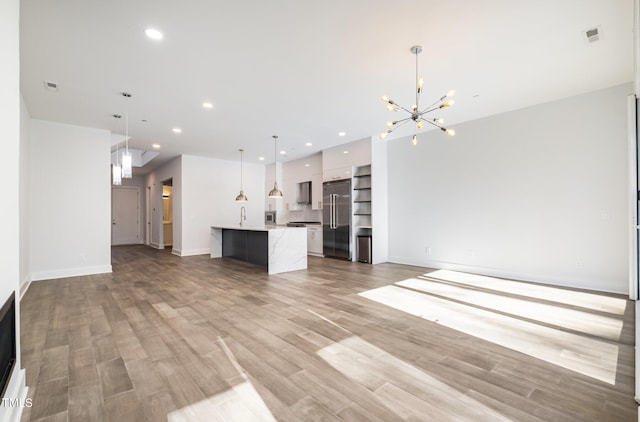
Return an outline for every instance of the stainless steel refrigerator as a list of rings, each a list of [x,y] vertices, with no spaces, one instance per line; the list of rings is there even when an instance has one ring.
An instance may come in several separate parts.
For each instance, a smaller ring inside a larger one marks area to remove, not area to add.
[[[351,260],[351,180],[342,180],[323,183],[323,252],[325,257],[330,257]]]

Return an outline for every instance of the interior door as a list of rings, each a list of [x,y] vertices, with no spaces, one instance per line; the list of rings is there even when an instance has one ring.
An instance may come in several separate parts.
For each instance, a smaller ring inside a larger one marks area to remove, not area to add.
[[[132,187],[112,187],[112,245],[116,245],[137,244],[141,242],[140,236],[139,223],[140,194],[138,188]]]

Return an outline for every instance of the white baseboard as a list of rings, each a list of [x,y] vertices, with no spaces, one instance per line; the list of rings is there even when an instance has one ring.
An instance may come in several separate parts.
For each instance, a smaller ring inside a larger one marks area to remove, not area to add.
[[[5,393],[5,399],[0,404],[0,420],[3,422],[20,422],[22,413],[25,406],[28,406],[27,399],[28,388],[26,385],[26,376],[25,369],[14,368],[14,369]]]
[[[19,299],[20,301],[24,296],[29,288],[31,284],[32,280],[30,275],[29,275],[21,282],[20,286]]]
[[[210,253],[210,248],[200,248],[202,249],[182,250],[174,249],[172,250],[172,254],[182,257],[190,256],[203,255],[209,255]]]
[[[548,285],[572,288],[576,288],[594,291],[628,295],[627,291],[617,291],[608,289],[598,288],[574,282],[575,283],[568,282],[569,278],[560,278],[546,274],[535,274],[484,267],[455,263],[436,261],[424,261],[409,257],[393,256],[389,256],[389,262],[430,268],[456,271],[492,277],[496,277]]]
[[[32,281],[72,277],[96,274],[112,273],[112,265],[102,265],[100,266],[82,267],[36,272],[32,273],[31,277]]]
[[[149,243],[149,246],[153,248],[161,250],[162,249],[164,249],[164,246],[159,245],[158,243]]]

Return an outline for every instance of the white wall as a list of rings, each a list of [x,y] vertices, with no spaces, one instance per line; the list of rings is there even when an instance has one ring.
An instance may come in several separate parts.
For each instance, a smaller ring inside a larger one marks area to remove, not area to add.
[[[433,131],[419,136],[419,145],[414,148],[406,137],[389,142],[389,253],[391,261],[440,268],[446,268],[591,289],[624,293],[628,291],[627,278],[628,265],[626,186],[626,95],[632,92],[632,85],[628,84],[457,125],[454,139]]]
[[[19,183],[20,143],[20,104],[19,81],[19,37],[18,33],[19,11],[19,1],[11,0],[0,3],[0,51],[2,51],[2,60],[0,60],[0,79],[3,83],[3,92],[0,96],[0,115],[3,131],[2,142],[3,168],[4,177],[3,186],[3,204],[0,208],[0,220],[3,224],[3,240],[0,244],[0,307],[19,285],[19,248],[15,246],[19,245]]]
[[[31,119],[29,138],[30,189],[31,257],[31,278],[35,280],[111,272],[110,233],[110,135],[109,131]]]
[[[249,200],[245,203],[236,203],[234,200],[240,189],[240,162],[185,155],[182,158],[182,248],[175,251],[182,256],[201,254],[208,254],[210,250],[210,227],[215,224],[226,225],[237,225],[240,220],[240,208],[245,206],[247,220],[243,223],[248,226],[257,226],[264,225],[265,197],[265,168],[261,164],[243,163],[243,183],[244,191]],[[174,215],[174,227],[178,217]],[[174,195],[174,203],[179,199]],[[176,186],[174,182],[174,194]]]
[[[173,202],[172,247],[175,254],[182,249],[182,157],[177,157],[159,168],[150,173],[147,177],[146,183],[150,198],[150,204],[151,212],[150,245],[159,249],[164,249],[163,222],[163,211],[162,182],[172,179],[173,187]],[[144,194],[146,198],[146,191]]]
[[[19,195],[20,217],[20,244],[19,248],[20,264],[20,285],[21,295],[25,292],[28,287],[31,280],[30,269],[31,264],[30,257],[30,230],[29,211],[30,207],[29,192],[29,174],[30,170],[29,161],[29,135],[30,115],[22,97],[20,99],[20,159]]]
[[[2,56],[0,63],[0,78],[3,88],[0,98],[0,125],[4,134],[0,142],[3,160],[3,202],[0,208],[0,219],[3,225],[0,246],[0,304],[4,304],[13,292],[16,291],[16,330],[17,342],[16,346],[17,360],[7,389],[6,397],[24,399],[26,395],[24,372],[21,368],[20,351],[20,310],[19,297],[20,275],[20,180],[20,150],[21,108],[19,87],[20,77],[19,38],[19,0],[0,1],[0,49]],[[0,406],[0,419],[5,420],[19,420],[21,412],[19,407]]]
[[[389,214],[388,169],[388,142],[376,139],[372,139],[371,143],[372,183],[372,249],[372,258],[373,264],[383,263],[388,261],[389,232]]]

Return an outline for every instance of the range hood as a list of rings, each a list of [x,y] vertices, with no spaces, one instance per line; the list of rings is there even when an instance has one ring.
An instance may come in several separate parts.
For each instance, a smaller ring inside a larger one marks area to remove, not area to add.
[[[302,182],[297,184],[297,193],[296,200],[297,204],[311,204],[311,180],[306,182]]]

